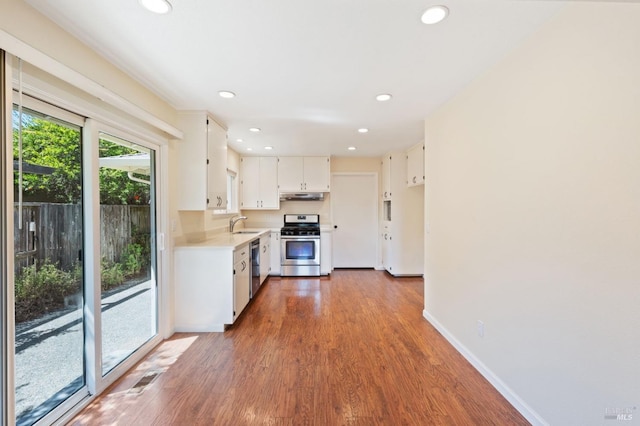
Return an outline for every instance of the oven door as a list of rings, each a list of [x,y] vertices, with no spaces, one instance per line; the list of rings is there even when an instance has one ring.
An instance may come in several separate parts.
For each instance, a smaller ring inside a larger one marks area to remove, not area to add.
[[[281,266],[296,266],[307,265],[320,266],[320,236],[281,236]]]

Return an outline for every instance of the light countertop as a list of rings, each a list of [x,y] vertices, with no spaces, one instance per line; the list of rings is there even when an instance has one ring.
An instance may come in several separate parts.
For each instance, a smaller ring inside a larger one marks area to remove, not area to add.
[[[246,244],[255,239],[269,234],[272,230],[263,228],[240,228],[233,234],[227,232],[214,235],[213,237],[197,242],[187,242],[180,244],[174,248],[178,249],[209,248],[214,249],[229,249],[234,250]]]

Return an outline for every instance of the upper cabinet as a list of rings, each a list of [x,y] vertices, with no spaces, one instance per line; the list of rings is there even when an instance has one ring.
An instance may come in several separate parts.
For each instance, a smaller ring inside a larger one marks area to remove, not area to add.
[[[382,157],[382,200],[390,200],[392,192],[391,177],[391,168],[392,154],[387,154]]]
[[[422,142],[410,148],[407,152],[407,185],[410,187],[424,184],[425,179],[424,168],[424,143]]]
[[[202,111],[179,112],[179,127],[184,133],[184,139],[177,143],[177,177],[181,190],[177,192],[177,202],[178,210],[225,210],[227,205],[226,175],[227,171],[227,141],[226,130],[221,126],[207,113]]]
[[[261,209],[275,210],[279,209],[278,176],[278,161],[277,157],[241,157],[241,209],[246,210],[257,210]]]
[[[279,192],[330,192],[330,157],[279,157],[278,174]]]
[[[208,160],[208,177],[207,188],[209,208],[217,210],[222,210],[226,211],[227,207],[227,134],[226,130],[210,118],[207,120]]]

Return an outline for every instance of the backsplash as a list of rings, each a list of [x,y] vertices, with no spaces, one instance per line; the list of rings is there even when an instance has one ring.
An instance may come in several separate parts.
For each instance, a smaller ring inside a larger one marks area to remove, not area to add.
[[[280,203],[280,210],[242,210],[242,214],[248,218],[245,224],[246,227],[265,228],[279,228],[283,226],[283,218],[284,214],[320,214],[320,223],[324,225],[331,225],[330,193],[325,193],[325,198],[321,201],[285,201]]]

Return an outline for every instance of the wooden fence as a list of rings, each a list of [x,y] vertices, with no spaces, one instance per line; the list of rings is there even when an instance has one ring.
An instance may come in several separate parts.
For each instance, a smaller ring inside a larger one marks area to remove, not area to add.
[[[81,257],[83,248],[82,233],[82,205],[72,204],[23,203],[22,216],[23,229],[18,229],[18,205],[14,206],[14,222],[15,272],[17,273],[24,267],[48,259],[53,263],[57,263],[60,269],[70,270]],[[136,236],[140,236],[148,240],[150,233],[150,205],[100,205],[100,234],[102,259],[111,262],[119,262],[123,252]]]

